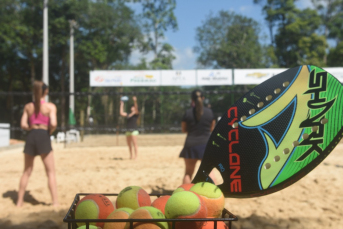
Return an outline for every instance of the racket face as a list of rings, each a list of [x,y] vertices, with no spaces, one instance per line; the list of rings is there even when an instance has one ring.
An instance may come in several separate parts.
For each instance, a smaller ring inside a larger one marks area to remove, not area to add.
[[[216,167],[221,173],[224,182],[219,186],[226,197],[245,198],[266,195],[282,189],[292,184],[304,176],[317,166],[334,148],[339,143],[343,133],[343,120],[342,116],[343,100],[343,86],[337,79],[323,69],[309,65],[292,68],[269,79],[257,86],[242,97],[225,113],[217,124],[208,141],[203,159],[193,183],[209,180],[208,174]]]

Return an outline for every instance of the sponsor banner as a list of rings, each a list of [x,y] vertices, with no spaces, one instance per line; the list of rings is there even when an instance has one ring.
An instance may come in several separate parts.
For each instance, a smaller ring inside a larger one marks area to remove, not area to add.
[[[247,84],[248,85],[257,85],[270,78],[273,76],[278,74],[287,70],[287,69],[276,68],[272,68],[270,69],[234,69],[234,84],[237,85]]]
[[[162,70],[161,73],[161,86],[189,86],[196,85],[196,70]]]
[[[214,69],[212,70],[197,70],[197,85],[231,85],[232,83],[232,70],[230,69]]]
[[[160,71],[153,70],[143,71],[124,71],[109,70],[105,71],[90,71],[90,86],[95,87],[101,86],[102,87],[109,87],[130,86],[132,87],[137,86],[161,86],[160,79]]]
[[[158,70],[138,70],[136,71],[120,71],[122,75],[123,86],[159,86],[161,85],[160,78],[160,71]]]
[[[139,70],[133,71],[125,70],[99,70],[90,72],[90,87],[114,87],[127,86],[131,87],[138,86],[188,86],[197,85],[201,86],[212,85],[240,85],[244,84],[257,85],[270,78],[286,70],[285,68],[274,68],[269,69],[234,69],[234,82],[232,82],[232,69],[195,70]],[[332,68],[328,67],[324,69],[338,79],[343,84],[343,67],[334,67]]]
[[[332,75],[336,78],[342,83],[343,83],[343,68],[341,67],[325,67],[327,68],[322,68],[326,71]]]
[[[122,86],[123,83],[122,82],[121,72],[119,71],[104,70],[101,70],[97,71],[91,71],[90,74],[90,86],[93,87],[117,87]]]

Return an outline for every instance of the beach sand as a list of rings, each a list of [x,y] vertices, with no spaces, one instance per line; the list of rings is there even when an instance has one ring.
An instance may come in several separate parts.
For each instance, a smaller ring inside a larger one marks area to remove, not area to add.
[[[60,206],[55,208],[50,205],[51,200],[47,184],[47,178],[40,158],[36,157],[33,172],[30,178],[25,197],[25,202],[23,208],[16,208],[15,205],[20,177],[23,169],[23,147],[10,147],[0,151],[0,184],[0,229],[34,229],[67,229],[67,224],[63,220],[74,198],[76,193],[118,193],[127,186],[134,185],[140,186],[150,193],[170,193],[181,184],[184,170],[184,161],[178,157],[185,138],[185,134],[140,135],[138,137],[139,147],[139,157],[135,160],[129,160],[129,154],[124,135],[85,136],[83,143],[57,144],[53,143]],[[251,229],[256,228],[271,229],[282,228],[287,229],[306,228],[343,228],[343,210],[340,206],[343,202],[343,143],[340,143],[332,153],[316,168],[303,178],[294,184],[278,192],[262,197],[243,199],[226,198],[225,208],[237,216],[239,221],[231,223],[233,229]]]

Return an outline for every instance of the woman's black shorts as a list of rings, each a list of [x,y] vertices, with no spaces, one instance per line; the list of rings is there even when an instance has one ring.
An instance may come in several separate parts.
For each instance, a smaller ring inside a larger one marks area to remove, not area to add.
[[[182,150],[179,156],[180,158],[195,159],[200,159],[200,161],[203,157],[206,146],[206,144],[202,144],[204,145],[199,145],[190,147],[186,147],[186,145]]]
[[[48,130],[38,129],[32,129],[29,133],[27,137],[24,149],[24,153],[34,156],[42,154],[46,154],[51,152],[52,150],[51,142]]]

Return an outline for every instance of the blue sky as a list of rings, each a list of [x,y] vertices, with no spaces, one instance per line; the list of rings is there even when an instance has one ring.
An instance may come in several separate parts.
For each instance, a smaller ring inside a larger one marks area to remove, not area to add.
[[[177,4],[176,8],[174,12],[178,22],[178,30],[174,32],[170,30],[165,33],[165,41],[173,46],[175,50],[175,54],[176,58],[173,63],[173,68],[177,70],[194,69],[197,67],[196,62],[197,54],[193,52],[193,48],[196,46],[196,42],[195,38],[196,34],[196,28],[202,25],[202,23],[210,13],[216,14],[221,10],[232,11],[238,14],[253,18],[255,20],[261,25],[261,36],[265,35],[268,36],[267,43],[270,40],[266,24],[264,20],[264,15],[262,15],[262,6],[253,3],[253,0],[211,0],[213,1],[205,0],[176,0]],[[299,8],[311,7],[311,0],[300,0],[297,4]],[[131,63],[137,63],[141,55],[139,52],[134,52],[131,58]],[[149,55],[145,57],[149,60],[152,55]]]

